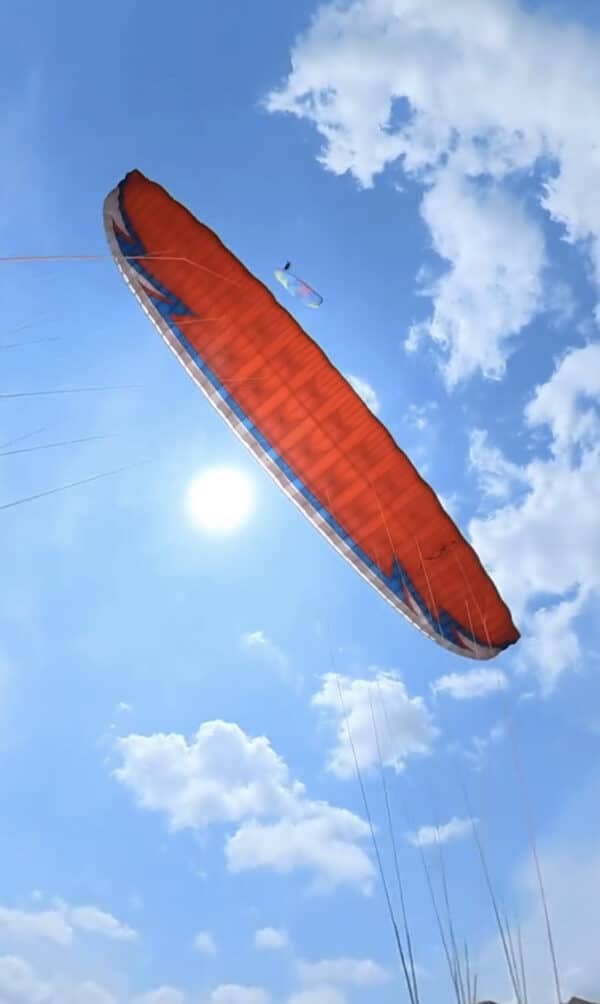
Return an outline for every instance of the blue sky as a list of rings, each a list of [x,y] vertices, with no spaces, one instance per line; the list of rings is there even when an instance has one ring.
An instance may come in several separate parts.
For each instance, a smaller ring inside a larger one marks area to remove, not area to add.
[[[253,462],[175,362],[107,260],[0,264],[2,394],[91,387],[119,389],[0,399],[0,441],[4,451],[85,437],[110,438],[0,458],[0,504],[125,466],[125,472],[0,512],[4,570],[0,625],[0,1004],[388,1004],[404,992],[338,702],[341,685],[389,878],[392,867],[369,702],[376,680],[398,725],[384,752],[423,1002],[452,993],[414,836],[423,827],[439,826],[457,931],[469,943],[482,997],[512,997],[468,817],[475,817],[500,900],[523,932],[531,1002],[552,999],[552,977],[528,839],[526,801],[534,818],[564,994],[600,995],[600,974],[594,925],[600,867],[597,845],[599,789],[600,418],[598,147],[594,141],[600,90],[600,17],[594,3],[536,3],[478,0],[356,0],[352,3],[142,5],[133,1],[80,6],[65,0],[52,8],[27,2],[2,9],[0,244],[2,256],[106,254],[101,202],[127,170],[137,166],[190,207],[267,283],[361,390],[469,535],[511,606],[523,637],[518,646],[482,669],[444,652],[403,621],[337,556]],[[192,477],[216,464],[234,465],[251,479],[256,501],[250,520],[230,536],[201,533],[187,517],[184,498]],[[305,311],[273,281],[272,271],[288,259],[326,298],[320,311]],[[524,790],[513,760],[515,736],[526,779]],[[426,847],[439,888],[436,847]]]

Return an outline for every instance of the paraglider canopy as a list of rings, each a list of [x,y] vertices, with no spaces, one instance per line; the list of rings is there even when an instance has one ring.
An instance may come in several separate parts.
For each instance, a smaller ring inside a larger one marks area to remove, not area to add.
[[[158,185],[136,171],[128,174],[105,200],[104,219],[109,245],[126,282],[173,352],[211,403],[272,478],[325,538],[388,602],[427,635],[452,653],[477,660],[493,658],[520,638],[509,611],[473,549],[397,443],[321,349],[265,287],[210,230]],[[315,307],[322,297],[282,268],[277,276],[284,285],[295,280],[294,291]],[[289,569],[281,568],[282,589],[289,586]]]

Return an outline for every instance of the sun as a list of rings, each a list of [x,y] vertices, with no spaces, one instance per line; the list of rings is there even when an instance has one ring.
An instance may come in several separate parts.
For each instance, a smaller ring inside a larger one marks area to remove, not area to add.
[[[193,479],[186,492],[186,508],[192,523],[207,533],[222,534],[230,533],[238,529],[248,520],[254,505],[254,494],[252,482],[246,473],[237,467],[220,466],[206,469]]]

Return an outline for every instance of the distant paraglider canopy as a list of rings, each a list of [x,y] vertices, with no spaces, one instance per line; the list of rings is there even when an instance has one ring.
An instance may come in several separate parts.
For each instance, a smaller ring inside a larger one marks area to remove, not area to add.
[[[520,638],[509,611],[473,550],[403,451],[319,347],[256,277],[223,245],[218,236],[156,184],[134,170],[107,197],[104,210],[105,227],[112,253],[128,285],[175,355],[228,424],[305,516],[383,597],[426,634],[451,652],[474,659],[490,659]],[[281,568],[281,577],[287,584],[288,570]]]
[[[276,269],[274,273],[275,277],[287,290],[291,295],[303,301],[306,306],[313,308],[317,308],[322,304],[323,300],[322,296],[300,278],[290,271],[291,262],[287,262],[283,269]]]

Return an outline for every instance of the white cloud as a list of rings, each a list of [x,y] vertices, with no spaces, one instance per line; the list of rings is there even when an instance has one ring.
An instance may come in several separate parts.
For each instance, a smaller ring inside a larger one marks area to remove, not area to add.
[[[18,956],[0,956],[0,1001],[4,1004],[45,1004],[50,1000],[51,988],[46,982],[40,980],[30,965]]]
[[[447,383],[453,384],[479,369],[492,376],[501,376],[515,336],[541,309],[563,309],[543,283],[546,253],[538,218],[546,210],[570,242],[578,242],[591,259],[600,282],[600,206],[595,196],[600,150],[593,140],[600,101],[600,65],[597,59],[598,33],[545,12],[528,10],[511,0],[454,0],[356,0],[344,4],[324,3],[306,32],[295,41],[288,78],[267,97],[267,108],[312,122],[324,140],[319,159],[334,174],[352,173],[361,185],[372,186],[375,176],[392,163],[426,187],[422,210],[435,249],[448,263],[448,271],[428,290],[433,299],[432,317],[410,339],[425,333],[443,350]],[[513,196],[510,182],[527,170],[537,218]],[[553,52],[552,79],[547,74],[547,52]]]
[[[257,868],[268,868],[280,874],[288,874],[297,869],[306,869],[314,874],[313,891],[326,892],[340,885],[353,885],[366,893],[371,892],[373,881],[373,866],[359,843],[369,832],[366,824],[351,812],[322,803],[312,803],[305,818],[285,818],[269,824],[251,820],[242,824],[235,834],[227,839],[226,852],[229,869],[235,873]]]
[[[314,962],[308,962],[300,959],[297,964],[298,975],[301,982],[307,984],[328,985],[344,985],[360,987],[366,987],[380,985],[389,981],[390,977],[389,973],[377,963],[370,959],[359,959],[347,957],[330,958]]]
[[[116,747],[122,761],[115,773],[116,778],[131,791],[140,807],[165,813],[171,830],[191,829],[198,830],[214,824],[237,824],[237,830],[226,839],[226,859],[232,873],[264,867],[283,874],[301,867],[313,873],[316,885],[321,888],[330,888],[340,884],[350,884],[366,890],[372,882],[373,866],[360,843],[368,836],[368,825],[356,815],[322,801],[308,799],[304,785],[291,777],[287,766],[265,737],[250,738],[236,724],[213,720],[202,725],[191,742],[179,734],[131,735],[119,740]]]
[[[354,758],[348,735],[349,728],[359,766],[366,770],[378,762],[377,740],[380,745],[383,763],[398,772],[404,769],[406,759],[412,755],[423,755],[429,752],[437,734],[431,716],[421,697],[410,698],[403,682],[394,673],[378,671],[373,679],[353,679],[334,673],[323,676],[322,689],[312,697],[312,704],[325,712],[337,731],[337,741],[329,756],[328,769],[339,777],[346,778],[353,777],[355,772]]]
[[[15,908],[0,907],[0,930],[7,936],[17,939],[42,938],[56,943],[65,945],[70,943],[74,935],[73,928],[59,911],[54,910],[28,911]]]
[[[287,1004],[346,1004],[347,997],[337,988],[328,985],[324,985],[299,991],[291,995],[287,1000]]]
[[[422,405],[410,404],[406,414],[406,421],[419,431],[423,431],[429,426],[432,414],[437,408],[437,402],[430,402]]]
[[[527,634],[522,643],[522,656],[527,663],[538,667],[542,672],[542,691],[547,694],[553,690],[563,672],[579,662],[582,654],[579,639],[574,627],[574,622],[584,608],[586,601],[586,594],[581,591],[572,599],[564,600],[551,607],[541,607],[529,616]]]
[[[214,956],[217,952],[217,946],[214,937],[210,931],[199,931],[194,937],[193,943],[196,950],[203,954]]]
[[[365,379],[355,375],[350,374],[346,374],[346,378],[360,398],[362,399],[367,406],[374,414],[378,414],[380,410],[380,402],[376,390]]]
[[[291,671],[288,657],[282,649],[262,630],[256,630],[242,635],[242,645],[245,650],[260,656],[274,668],[279,676],[289,682],[294,682],[294,675]]]
[[[438,491],[437,494],[440,502],[446,512],[456,521],[461,507],[461,496],[457,493],[452,493],[448,495]]]
[[[163,986],[156,989],[137,996],[133,999],[132,1004],[186,1004],[187,998],[185,994],[178,989],[167,986]]]
[[[471,466],[478,474],[481,489],[490,497],[500,499],[506,499],[512,494],[514,489],[522,485],[527,486],[527,474],[519,465],[507,460],[499,449],[489,444],[487,435],[484,430],[476,429],[470,434],[469,461]]]
[[[415,846],[425,847],[463,839],[471,834],[473,825],[478,821],[474,819],[462,819],[458,817],[454,817],[447,822],[438,826],[432,825],[421,826],[416,832],[407,835],[408,841]]]
[[[0,1004],[118,1004],[117,999],[110,991],[93,981],[74,982],[59,978],[53,980],[42,978],[29,961],[18,956],[1,956],[0,961]]]
[[[66,946],[71,943],[77,930],[98,935],[117,941],[130,941],[137,938],[137,934],[133,929],[117,920],[114,916],[93,906],[73,907],[57,899],[54,908],[42,910],[24,910],[16,908],[0,907],[0,931],[14,939],[42,939]]]
[[[600,417],[598,409],[598,400],[600,396],[600,345],[596,342],[568,352],[559,363],[551,377],[546,383],[536,388],[536,393],[524,412],[529,427],[548,427],[553,437],[552,450],[555,455],[569,452],[575,447],[594,447],[600,438]]]
[[[546,262],[542,228],[529,217],[520,202],[497,186],[484,186],[464,178],[455,170],[447,167],[424,197],[421,210],[438,254],[449,263],[448,271],[422,291],[434,300],[433,314],[429,320],[411,328],[405,344],[411,352],[417,348],[423,336],[429,337],[443,351],[445,382],[451,387],[480,369],[486,377],[497,378],[503,376],[512,338],[534,317],[542,302],[542,275]]]
[[[256,948],[270,950],[279,950],[289,946],[289,936],[285,930],[268,927],[257,929],[254,936],[254,944]]]
[[[73,907],[59,901],[58,908],[65,916],[74,929],[99,935],[115,941],[129,941],[136,940],[138,936],[136,931],[119,921],[111,914],[92,906]]]
[[[248,816],[283,815],[291,811],[304,793],[304,787],[290,778],[287,766],[265,737],[249,738],[237,724],[217,720],[203,723],[190,743],[180,734],[157,733],[149,736],[132,734],[118,740],[117,749],[122,758],[122,765],[115,772],[116,778],[133,793],[141,808],[166,812],[171,829],[202,828],[215,823],[237,822]]]
[[[551,379],[537,388],[525,411],[525,421],[530,430],[550,433],[548,454],[518,466],[505,459],[499,450],[486,448],[484,438],[470,458],[484,489],[490,489],[495,502],[490,514],[471,521],[469,530],[475,546],[513,610],[517,621],[524,620],[524,639],[520,649],[521,662],[537,671],[543,691],[550,691],[562,673],[579,659],[580,649],[574,626],[577,618],[600,596],[600,523],[597,500],[600,496],[600,431],[597,396],[600,391],[600,345],[590,345],[571,350],[557,365]],[[502,493],[494,485],[503,475],[520,489],[501,505]]]
[[[93,980],[75,978],[66,971],[43,975],[30,960],[16,955],[0,955],[0,1004],[187,1004],[191,1004],[191,998],[178,989],[166,986],[135,995],[121,992],[117,994]],[[265,1004],[261,999],[256,999],[256,1004]],[[249,998],[247,1004],[255,1004]],[[239,1004],[246,1004],[241,998]]]
[[[92,981],[86,981],[66,990],[60,989],[60,997],[56,993],[56,1002],[62,1004],[118,1004],[117,999],[111,992],[96,983]]]
[[[270,1000],[270,996],[264,988],[256,986],[247,986],[235,984],[222,984],[214,989],[208,996],[208,1001],[212,1004],[269,1004]]]
[[[483,768],[489,753],[490,749],[502,741],[506,733],[506,726],[502,723],[497,723],[483,736],[474,736],[471,741],[470,746],[463,750],[464,757],[471,765],[474,770],[481,771]]]
[[[470,670],[463,673],[456,673],[446,674],[438,678],[431,684],[431,688],[434,693],[444,693],[456,700],[466,700],[484,697],[490,694],[507,688],[508,682],[506,675],[502,671],[484,668]]]

